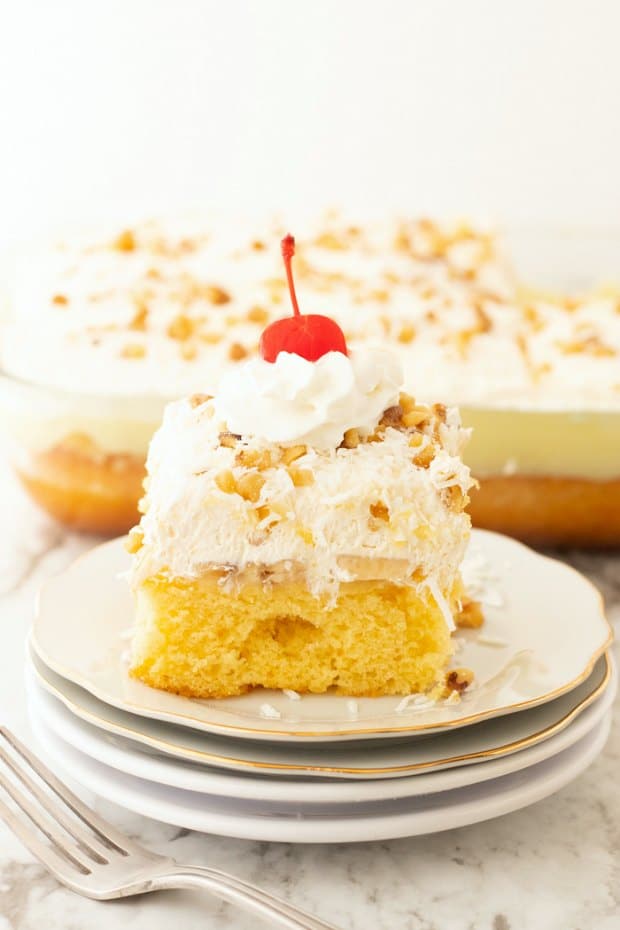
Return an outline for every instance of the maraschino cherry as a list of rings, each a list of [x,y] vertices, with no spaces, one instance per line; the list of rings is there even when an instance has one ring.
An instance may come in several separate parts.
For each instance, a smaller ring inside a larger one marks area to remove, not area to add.
[[[294,315],[274,322],[267,327],[262,334],[259,345],[260,356],[267,362],[275,362],[280,352],[286,352],[296,354],[310,361],[315,361],[333,350],[348,355],[344,334],[336,322],[327,316],[315,314],[301,314],[298,305],[292,273],[291,261],[295,251],[295,238],[289,234],[281,241],[281,249],[286,271],[292,306]]]

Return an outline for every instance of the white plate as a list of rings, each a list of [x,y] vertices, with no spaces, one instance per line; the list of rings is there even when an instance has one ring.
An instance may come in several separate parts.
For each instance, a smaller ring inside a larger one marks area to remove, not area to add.
[[[526,778],[520,771],[489,782],[438,794],[365,804],[334,806],[308,814],[295,811],[287,816],[267,802],[225,801],[221,798],[159,785],[116,771],[86,756],[33,720],[34,732],[54,766],[66,777],[106,799],[137,813],[187,829],[252,840],[304,843],[335,843],[383,840],[400,837],[428,834],[472,824],[514,811],[553,794],[583,772],[601,751],[609,734],[610,716],[609,711],[607,716],[578,743],[550,759],[528,769]]]
[[[113,736],[76,717],[57,699],[45,691],[31,673],[28,677],[28,691],[34,714],[44,727],[86,755],[118,771],[159,784],[221,797],[301,805],[347,803],[410,797],[441,792],[479,783],[529,768],[565,750],[580,740],[598,724],[610,708],[616,691],[616,677],[599,697],[563,730],[546,740],[510,755],[465,766],[380,781],[314,780],[255,775],[237,775],[153,753],[122,737]]]
[[[568,565],[542,556],[513,540],[487,531],[474,531],[469,556],[484,562],[486,574],[493,578],[493,594],[500,606],[485,607],[486,622],[482,630],[457,633],[461,645],[456,664],[474,669],[477,685],[457,704],[441,702],[397,710],[401,697],[363,698],[352,703],[345,696],[308,695],[294,701],[281,692],[258,690],[233,699],[194,700],[148,687],[129,677],[123,656],[128,644],[124,635],[133,623],[133,603],[126,579],[119,577],[131,564],[121,538],[91,550],[45,586],[41,594],[32,634],[32,645],[46,665],[108,703],[126,711],[210,732],[254,739],[297,741],[353,738],[418,733],[459,726],[546,702],[581,683],[611,640],[611,630],[603,612],[601,596],[590,582]],[[274,707],[279,719],[265,719],[265,703]]]
[[[604,691],[613,676],[612,689],[615,689],[615,674],[606,654],[600,659],[591,676],[574,690],[553,701],[520,713],[489,720],[474,726],[427,736],[423,739],[405,739],[371,743],[365,741],[320,745],[305,745],[242,741],[209,734],[126,713],[100,701],[91,694],[46,668],[34,654],[31,661],[39,683],[69,708],[74,715],[108,733],[130,739],[157,752],[208,766],[254,774],[354,779],[394,778],[472,763],[517,752],[548,739],[563,729]]]

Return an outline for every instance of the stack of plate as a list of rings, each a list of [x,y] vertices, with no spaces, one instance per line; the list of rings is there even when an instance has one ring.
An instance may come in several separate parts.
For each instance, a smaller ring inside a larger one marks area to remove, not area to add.
[[[506,813],[550,795],[583,771],[605,745],[617,676],[607,649],[612,639],[597,590],[576,571],[497,534],[475,531],[463,572],[471,592],[483,601],[486,620],[482,630],[459,631],[456,664],[474,669],[476,685],[458,701],[431,702],[423,697],[364,698],[258,691],[235,699],[198,701],[151,689],[128,677],[126,656],[133,604],[123,575],[129,564],[121,539],[97,547],[49,583],[40,597],[27,666],[32,723],[49,760],[64,774],[102,796],[139,813],[187,828],[243,838],[305,842],[347,842],[422,834],[460,826]]]

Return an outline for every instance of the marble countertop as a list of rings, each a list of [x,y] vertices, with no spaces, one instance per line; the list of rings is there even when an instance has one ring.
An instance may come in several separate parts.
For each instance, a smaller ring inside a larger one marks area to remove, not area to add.
[[[524,810],[489,822],[427,837],[356,845],[312,846],[251,842],[202,835],[163,825],[99,801],[98,808],[121,828],[151,847],[189,863],[213,865],[260,884],[348,930],[590,930],[620,930],[620,714],[616,716],[605,752],[584,775],[553,797]],[[166,930],[172,922],[186,930],[255,930],[257,920],[200,892],[172,892],[123,902],[101,903],[84,900],[60,887],[0,823],[0,930]],[[0,680],[1,720],[29,742],[22,670],[24,645],[35,594],[41,582],[68,563],[93,542],[60,530],[30,504],[4,468],[0,466],[0,505],[3,527],[0,537],[0,618],[3,653]],[[570,554],[570,562],[585,573],[603,590],[611,620],[620,631],[620,555],[579,554]]]

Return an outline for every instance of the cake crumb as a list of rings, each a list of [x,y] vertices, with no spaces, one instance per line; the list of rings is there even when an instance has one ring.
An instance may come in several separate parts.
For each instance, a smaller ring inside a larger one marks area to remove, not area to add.
[[[455,619],[456,625],[460,628],[473,629],[481,627],[484,622],[484,617],[480,603],[475,600],[464,599],[460,611],[456,614]]]

